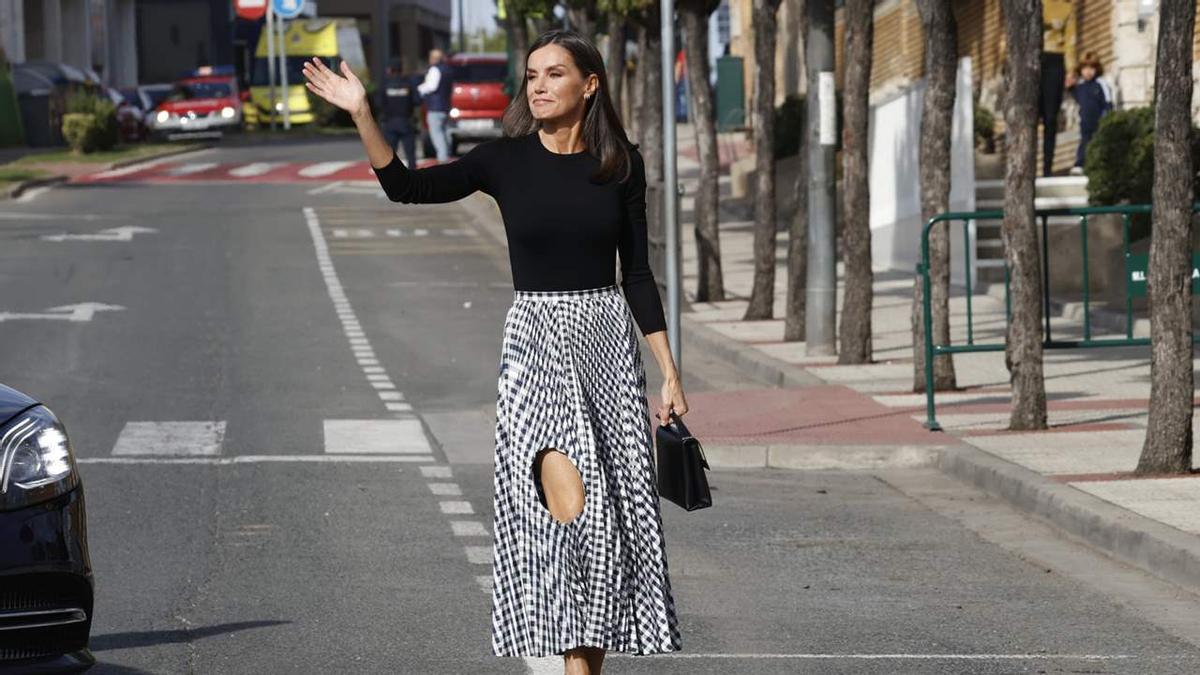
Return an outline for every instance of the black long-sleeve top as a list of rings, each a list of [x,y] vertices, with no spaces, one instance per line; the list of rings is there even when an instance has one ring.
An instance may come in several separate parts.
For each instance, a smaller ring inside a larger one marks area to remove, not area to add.
[[[444,203],[459,200],[480,189],[494,198],[501,209],[507,240],[515,290],[578,290],[615,285],[615,253],[620,254],[622,292],[643,335],[666,329],[661,300],[648,261],[644,160],[634,146],[629,151],[631,163],[629,179],[621,183],[619,174],[605,184],[593,183],[590,178],[601,162],[588,151],[558,155],[544,146],[536,131],[525,136],[497,138],[478,145],[457,161],[414,170],[407,169],[395,155],[387,166],[374,171],[388,198],[399,203]]]

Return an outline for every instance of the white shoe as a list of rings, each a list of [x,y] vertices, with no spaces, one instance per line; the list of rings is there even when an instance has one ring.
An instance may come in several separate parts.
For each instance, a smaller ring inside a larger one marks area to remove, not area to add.
[[[1070,169],[1070,175],[1083,175],[1084,173],[1083,167],[1075,166]]]

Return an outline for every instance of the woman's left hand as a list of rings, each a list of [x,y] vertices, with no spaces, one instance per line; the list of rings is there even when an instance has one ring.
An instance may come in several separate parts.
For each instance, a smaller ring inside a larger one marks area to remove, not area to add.
[[[680,380],[676,378],[669,378],[664,381],[661,392],[662,404],[657,414],[662,426],[670,423],[670,413],[673,409],[674,413],[681,417],[687,412],[688,408]]]

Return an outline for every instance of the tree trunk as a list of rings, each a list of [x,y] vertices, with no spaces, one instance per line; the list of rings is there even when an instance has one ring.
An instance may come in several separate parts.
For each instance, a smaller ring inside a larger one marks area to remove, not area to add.
[[[844,115],[843,150],[844,247],[845,287],[839,334],[840,341],[838,364],[862,364],[872,362],[872,330],[873,280],[869,215],[868,135],[869,93],[873,36],[873,0],[847,0],[845,7],[844,83],[843,104]]]
[[[661,292],[665,292],[667,277],[665,271],[665,231],[663,223],[663,146],[661,70],[662,66],[660,18],[658,3],[652,3],[639,18],[638,39],[640,49],[638,66],[638,78],[641,88],[637,111],[640,149],[644,159],[647,183],[647,233],[649,262]]]
[[[607,74],[609,82],[609,94],[614,107],[618,114],[622,114],[622,93],[626,64],[626,31],[624,18],[616,12],[610,12],[607,17],[608,21]]]
[[[523,15],[510,11],[506,17],[509,24],[509,34],[513,42],[513,52],[514,58],[513,71],[518,83],[514,88],[513,95],[517,95],[521,89],[520,81],[524,78],[526,66],[526,55],[531,43],[529,34],[527,21]]]
[[[925,36],[925,61],[926,85],[923,101],[919,153],[920,187],[922,222],[949,209],[950,155],[956,72],[957,30],[950,0],[916,0]],[[947,344],[949,340],[949,301],[950,255],[949,232],[945,225],[931,229],[929,241],[932,321],[934,344]],[[919,275],[914,282],[912,317],[914,368],[914,392],[925,392],[925,366],[923,306],[924,299],[922,281]],[[942,355],[934,359],[934,391],[955,389],[957,380],[951,355]]]
[[[743,318],[748,321],[773,318],[776,257],[775,173],[774,144],[774,86],[776,30],[776,13],[781,0],[754,0],[752,14],[755,61],[754,99],[752,109],[752,121],[756,159],[754,202],[755,231],[754,236],[754,274],[751,296]]]
[[[693,122],[700,167],[699,181],[694,200],[694,213],[698,274],[695,301],[712,302],[725,300],[719,241],[719,164],[713,98],[709,83],[708,46],[708,19],[719,3],[708,0],[683,0],[678,5],[684,32],[686,67],[690,93],[691,117]]]
[[[1159,23],[1155,82],[1171,86],[1155,86],[1154,173],[1151,242],[1148,277],[1151,332],[1151,386],[1148,427],[1136,473],[1183,473],[1192,470],[1193,368],[1191,223],[1193,195],[1193,170],[1191,154],[1192,48],[1195,13],[1194,0],[1161,0],[1159,7]]]
[[[575,31],[588,40],[594,41],[596,28],[595,11],[594,3],[587,2],[580,5],[568,6],[566,10],[567,18],[571,29]]]
[[[784,341],[803,341],[805,337],[806,314],[808,214],[808,144],[810,135],[807,131],[807,106],[803,106],[802,112],[799,154],[798,158],[799,166],[793,189],[796,201],[796,210],[789,225],[787,264],[787,287],[785,301]],[[806,14],[807,10],[805,0],[800,0],[796,5],[796,10],[792,17],[796,25],[792,35],[805,36],[807,27]],[[801,73],[801,80],[807,80],[807,73]],[[798,47],[797,53],[803,54],[804,47]]]
[[[1042,45],[1042,0],[1004,0],[1006,42],[1008,51],[1005,115],[1006,133],[1006,163],[1004,216],[1002,231],[1006,262],[1010,274],[1012,315],[1006,339],[1006,361],[1012,387],[1012,407],[1009,430],[1033,430],[1046,428],[1047,422],[1043,367],[1042,297],[1040,255],[1034,203],[1035,192],[1037,103]]]

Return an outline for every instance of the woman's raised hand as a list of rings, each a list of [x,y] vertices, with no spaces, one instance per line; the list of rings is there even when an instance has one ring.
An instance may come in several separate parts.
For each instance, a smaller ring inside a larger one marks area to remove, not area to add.
[[[303,66],[303,73],[307,80],[306,87],[330,103],[354,115],[368,108],[365,89],[362,83],[344,60],[340,62],[339,68],[341,74],[336,73],[328,68],[318,57],[313,57],[310,61],[306,61]]]

